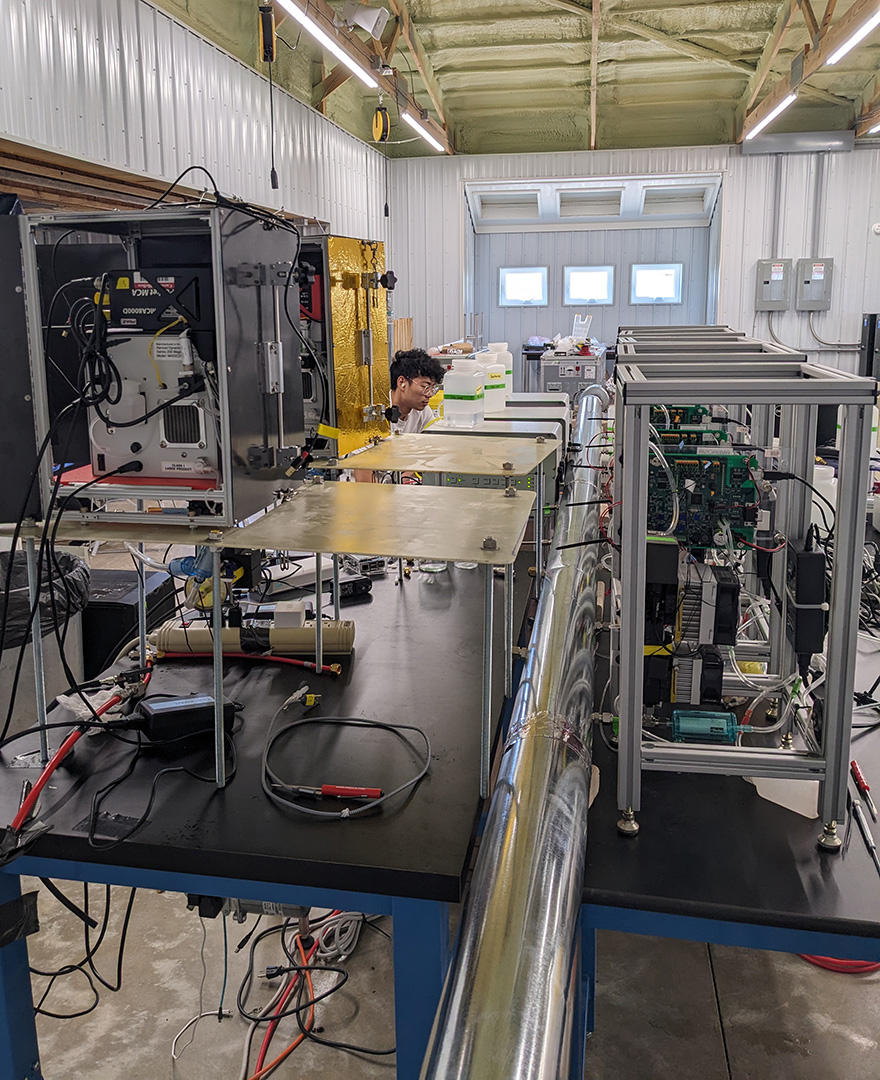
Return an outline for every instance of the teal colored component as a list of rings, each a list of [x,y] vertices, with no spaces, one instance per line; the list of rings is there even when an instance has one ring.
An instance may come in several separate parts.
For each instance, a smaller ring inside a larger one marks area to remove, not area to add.
[[[695,741],[734,744],[739,730],[736,714],[729,712],[718,712],[675,709],[672,713],[673,740],[677,742]]]

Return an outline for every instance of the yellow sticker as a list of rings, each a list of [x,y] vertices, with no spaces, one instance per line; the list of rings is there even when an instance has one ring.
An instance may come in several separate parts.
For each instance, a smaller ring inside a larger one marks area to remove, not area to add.
[[[116,286],[117,290],[129,290],[131,286],[130,285],[130,279],[127,277],[119,277],[117,280],[117,284]]]
[[[336,439],[339,435],[339,429],[322,423],[318,425],[317,430],[318,434],[326,437]]]

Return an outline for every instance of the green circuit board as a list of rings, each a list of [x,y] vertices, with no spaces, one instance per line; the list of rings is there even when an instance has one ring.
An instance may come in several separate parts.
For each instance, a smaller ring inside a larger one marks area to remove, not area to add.
[[[689,547],[701,549],[715,546],[714,536],[722,522],[727,522],[735,539],[753,542],[758,518],[758,493],[751,469],[757,468],[757,462],[753,457],[695,447],[691,450],[674,451],[664,446],[664,453],[676,482],[679,499],[679,519],[674,536]],[[648,532],[663,532],[671,521],[673,506],[672,492],[666,470],[652,453],[649,465],[648,490]]]
[[[688,425],[702,424],[711,414],[710,409],[706,406],[668,406],[669,423],[662,408],[657,406],[651,406],[650,422],[658,429]]]

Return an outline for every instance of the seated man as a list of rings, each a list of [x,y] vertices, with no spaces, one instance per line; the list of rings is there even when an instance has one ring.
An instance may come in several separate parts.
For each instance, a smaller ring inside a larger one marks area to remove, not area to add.
[[[407,433],[419,433],[437,418],[428,403],[442,383],[446,370],[435,357],[430,357],[422,348],[396,352],[390,371],[392,409],[397,409],[399,419],[391,422],[392,431]]]
[[[434,357],[430,357],[422,348],[396,352],[390,369],[391,407],[387,412],[392,432],[411,433],[420,433],[437,419],[429,403],[441,384],[447,369]],[[390,482],[392,474],[383,474],[361,469],[353,469],[353,479],[359,482]],[[418,473],[406,472],[400,477],[403,483],[420,483],[421,479]]]

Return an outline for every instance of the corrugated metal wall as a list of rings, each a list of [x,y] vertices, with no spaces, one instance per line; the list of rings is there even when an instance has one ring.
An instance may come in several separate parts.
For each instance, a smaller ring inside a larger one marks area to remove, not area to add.
[[[719,255],[717,320],[768,337],[767,315],[754,313],[755,263],[760,257],[810,257],[813,228],[813,195],[819,155],[743,156],[738,146],[563,154],[479,156],[412,160],[394,164],[391,255],[402,286],[395,305],[399,313],[413,316],[415,340],[431,344],[460,333],[464,271],[470,229],[463,192],[465,181],[520,178],[602,177],[722,171],[724,181],[716,228]],[[827,154],[820,212],[820,255],[836,259],[832,310],[815,316],[816,330],[830,342],[856,341],[863,311],[880,311],[880,238],[872,234],[871,225],[880,221],[880,149],[859,146],[853,153]],[[856,360],[854,352],[819,352],[808,331],[806,314],[791,312],[774,315],[774,329],[785,342],[804,347],[812,345],[814,358],[852,368]],[[773,206],[778,191],[780,210],[778,240],[774,239]]]
[[[82,159],[171,181],[190,165],[203,165],[213,174],[220,189],[255,202],[327,221],[335,233],[385,240],[383,156],[276,87],[276,156],[281,187],[273,192],[269,178],[270,162],[268,81],[145,0],[5,0],[0,8],[0,134]]]
[[[518,346],[532,335],[570,334],[574,312],[593,315],[591,334],[601,340],[612,339],[621,323],[656,324],[704,322],[706,318],[709,228],[690,227],[675,229],[634,229],[622,230],[481,234],[476,237],[475,280],[475,310],[485,312],[485,341],[503,340]],[[682,262],[682,304],[662,306],[630,304],[630,269],[633,263]],[[563,305],[563,266],[606,265],[614,266],[614,301],[611,305],[567,306]],[[517,266],[548,266],[548,305],[544,307],[499,307],[499,268]]]

